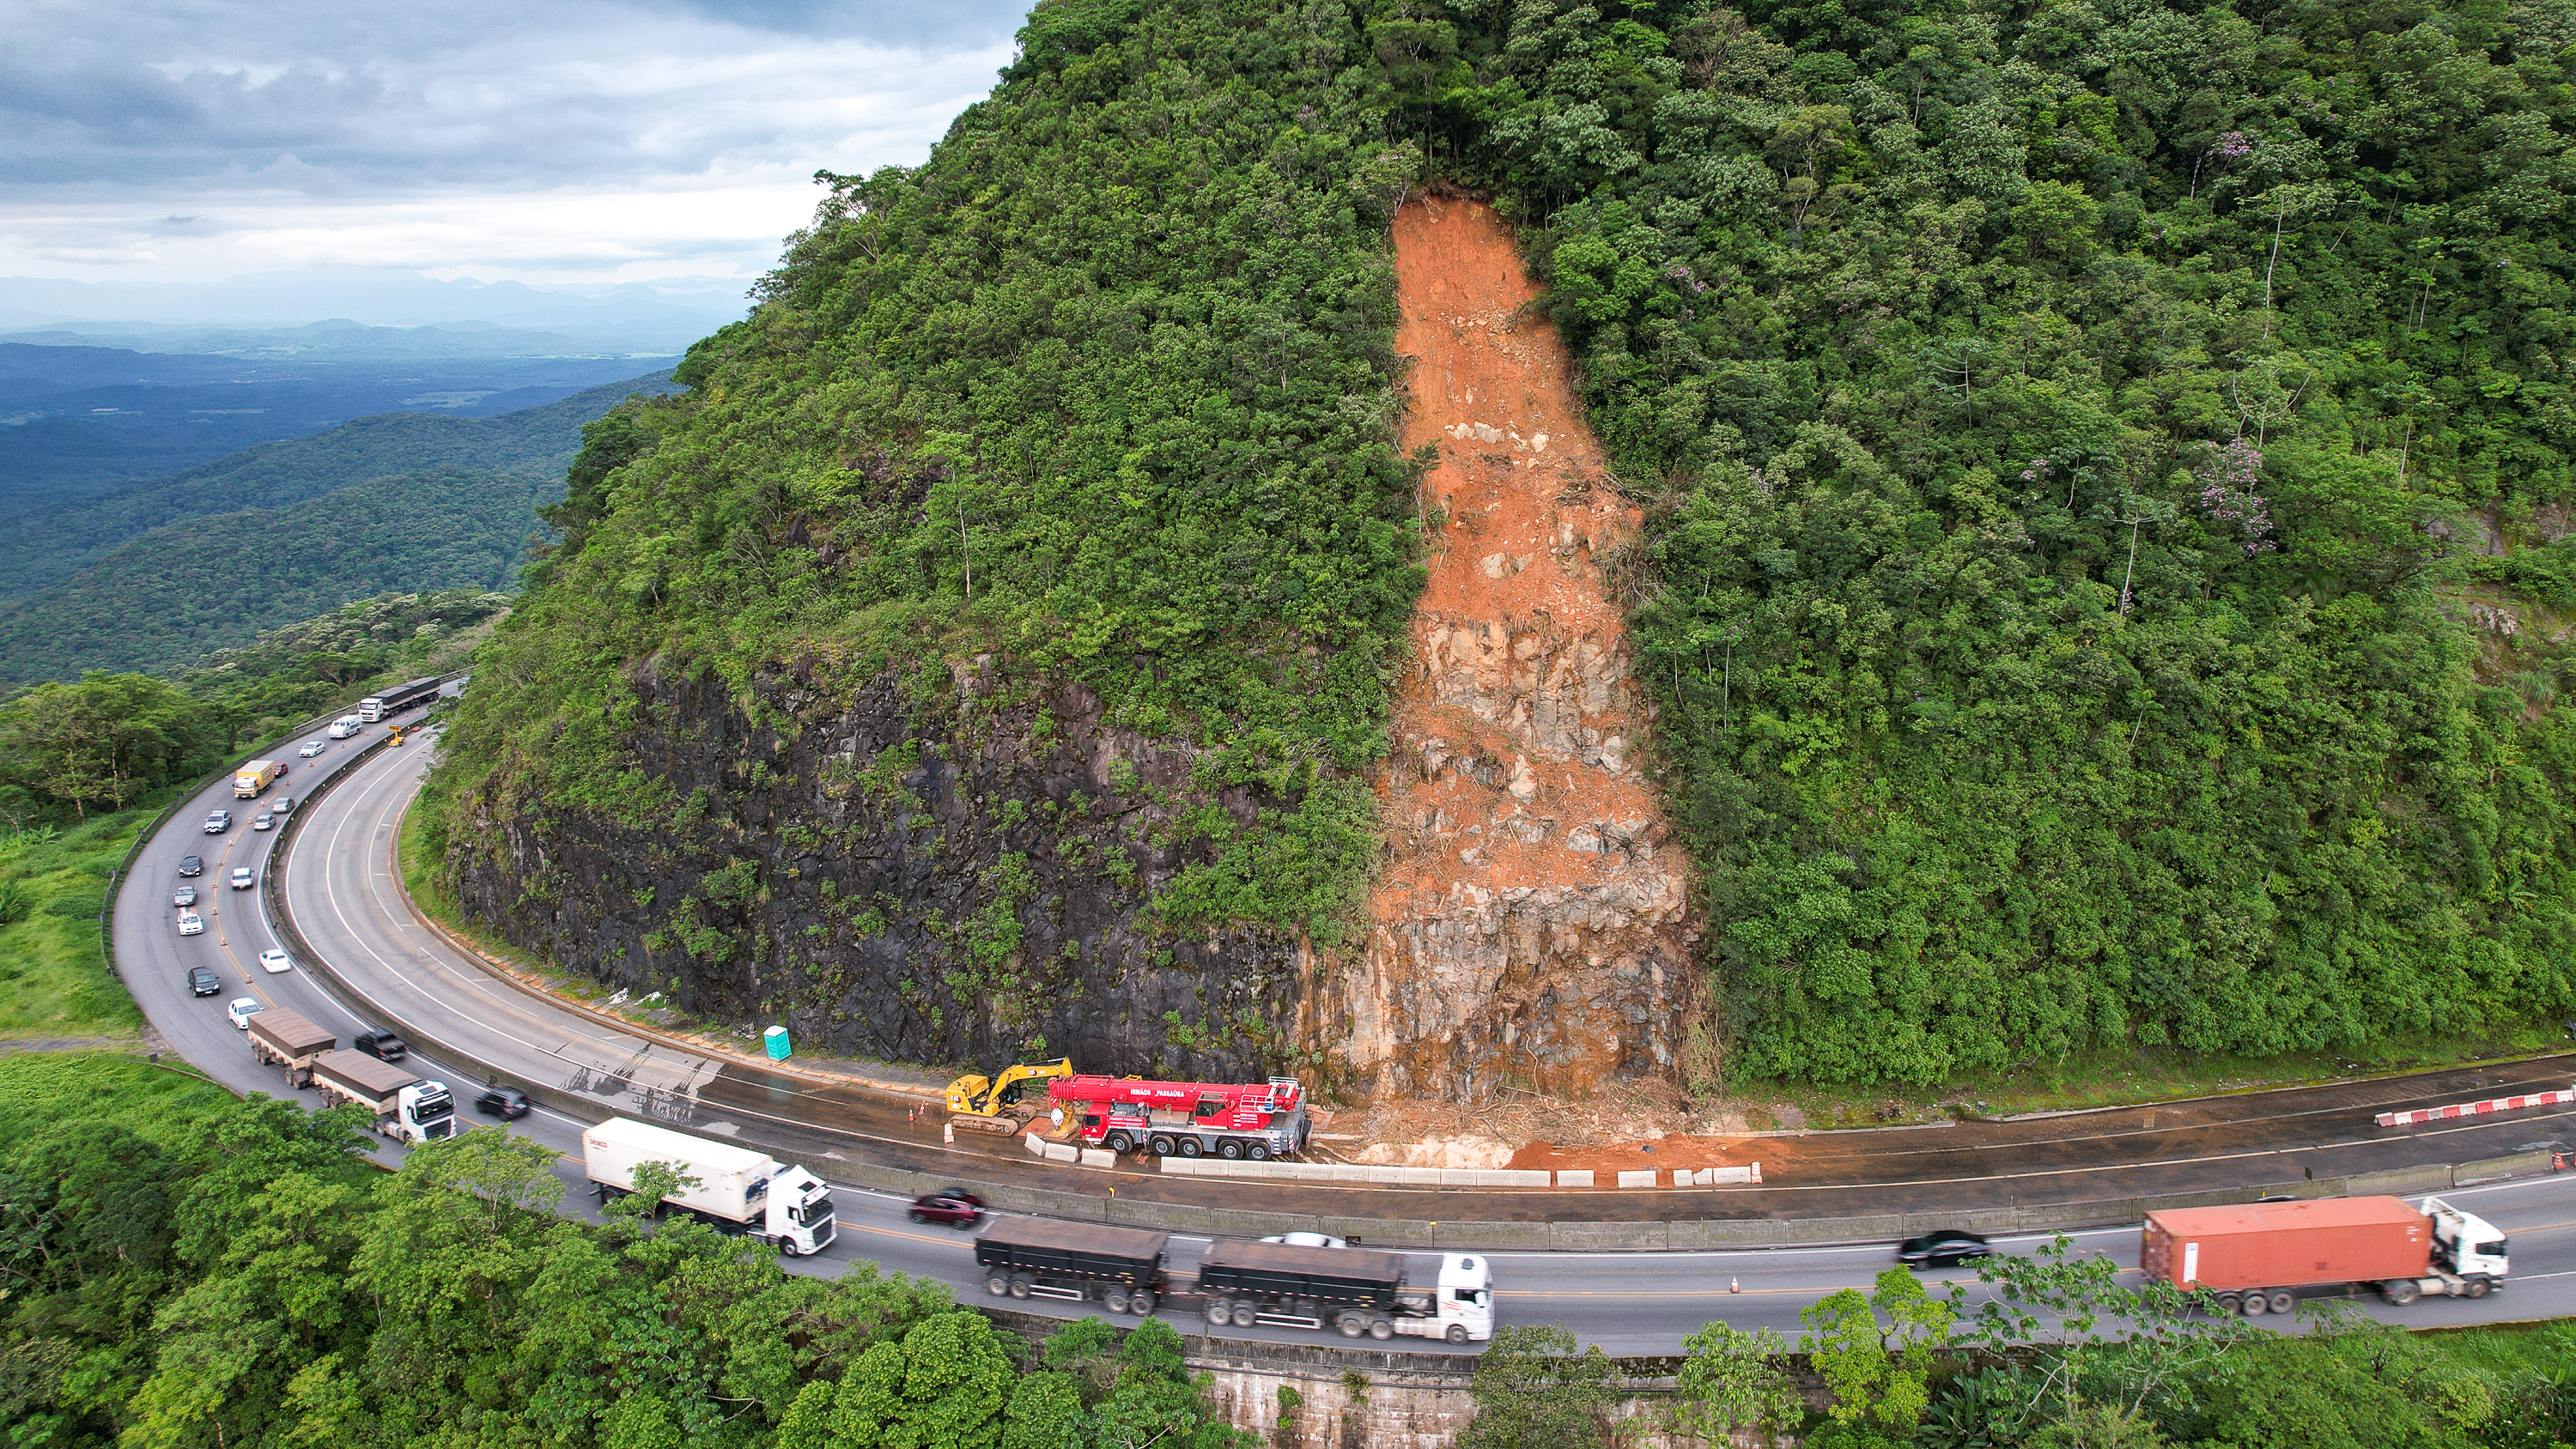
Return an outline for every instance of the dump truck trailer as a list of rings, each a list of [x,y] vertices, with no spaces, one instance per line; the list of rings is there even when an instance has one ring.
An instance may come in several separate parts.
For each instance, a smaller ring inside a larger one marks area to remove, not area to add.
[[[631,1119],[613,1118],[584,1129],[585,1171],[601,1200],[634,1192],[636,1172],[647,1163],[665,1163],[687,1180],[663,1205],[698,1217],[725,1233],[752,1236],[793,1257],[817,1252],[834,1240],[837,1223],[829,1185],[798,1165],[783,1165],[758,1150],[706,1140]]]
[[[297,1013],[282,1009],[266,1009],[250,1017],[245,1031],[255,1060],[283,1068],[289,1088],[310,1085],[313,1062],[322,1054],[334,1050],[338,1044],[335,1036]]]
[[[1100,1303],[1110,1311],[1149,1316],[1169,1294],[1166,1261],[1168,1234],[1096,1224],[1017,1218],[998,1221],[976,1241],[975,1261],[984,1272],[987,1290],[995,1296],[1039,1297]]]
[[[367,1106],[374,1114],[373,1128],[381,1135],[411,1144],[448,1138],[456,1133],[453,1098],[443,1083],[424,1079],[406,1068],[351,1050],[329,1050],[314,1058],[311,1070],[312,1084],[329,1106],[352,1102]]]
[[[2299,1296],[2315,1289],[2375,1288],[2391,1303],[2406,1305],[2427,1294],[2479,1298],[2502,1287],[2507,1277],[2507,1239],[2500,1230],[2431,1196],[2415,1206],[2395,1197],[2360,1197],[2163,1210],[2147,1214],[2142,1229],[2140,1264],[2147,1279],[2213,1292],[2222,1310],[2249,1316],[2292,1311]]]
[[[1210,1325],[1332,1328],[1346,1338],[1366,1335],[1381,1341],[1397,1336],[1440,1338],[1455,1345],[1490,1339],[1494,1327],[1490,1262],[1478,1254],[1445,1254],[1432,1285],[1409,1284],[1403,1255],[1372,1250],[1221,1240],[1200,1260],[1195,1287]]]

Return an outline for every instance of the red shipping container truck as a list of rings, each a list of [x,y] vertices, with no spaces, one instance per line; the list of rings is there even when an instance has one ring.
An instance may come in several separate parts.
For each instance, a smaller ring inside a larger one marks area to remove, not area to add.
[[[2408,1304],[2425,1293],[2476,1298],[2502,1286],[2507,1272],[2506,1237],[2488,1223],[2430,1196],[2418,1208],[2394,1197],[2363,1197],[2164,1210],[2145,1215],[2139,1263],[2147,1279],[2215,1292],[2222,1309],[2251,1316],[2291,1310],[2301,1289],[2373,1286],[2393,1303]]]

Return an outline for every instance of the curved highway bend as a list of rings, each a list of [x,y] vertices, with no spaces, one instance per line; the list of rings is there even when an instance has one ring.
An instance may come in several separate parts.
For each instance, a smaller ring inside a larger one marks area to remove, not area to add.
[[[235,1091],[282,1091],[275,1071],[255,1064],[222,1003],[242,993],[304,1014],[346,1038],[380,1007],[395,1027],[417,1022],[442,1041],[630,1112],[695,1088],[694,1131],[722,1137],[753,1117],[793,1122],[801,1107],[854,1105],[826,1087],[652,1048],[488,978],[409,918],[388,875],[392,834],[429,755],[408,745],[363,762],[304,820],[283,886],[306,942],[373,1001],[343,1003],[303,968],[272,977],[257,968],[258,951],[283,944],[257,905],[260,891],[231,892],[224,883],[234,865],[267,871],[275,837],[239,826],[220,838],[199,833],[206,810],[234,807],[224,781],[181,812],[142,851],[115,904],[118,966],[139,1005],[176,1050]],[[1711,1317],[1795,1332],[1798,1311],[1825,1293],[1866,1283],[1891,1260],[1883,1245],[1671,1253],[1493,1253],[1506,1321],[1559,1321],[1614,1353],[1666,1353]],[[2396,1322],[2425,1326],[2576,1314],[2576,1177],[2453,1191],[2515,1236],[2514,1286],[2485,1301],[2429,1300],[2400,1311],[2366,1299],[2363,1306]],[[831,1275],[860,1257],[974,1292],[980,1287],[964,1234],[907,1223],[900,1199],[843,1185],[838,1193],[842,1235],[822,1256],[788,1262],[791,1270]],[[559,1153],[558,1174],[577,1189],[580,1121],[541,1109],[511,1126]],[[200,889],[207,934],[178,938],[170,899],[180,856],[205,855]],[[296,757],[285,789],[301,797],[324,773],[379,737],[375,728],[308,761]],[[2135,1228],[2075,1233],[2080,1246],[2134,1264]],[[420,1052],[414,1065],[449,1082],[469,1104],[479,1077]],[[215,967],[227,987],[218,997],[191,997],[183,973],[198,964]],[[902,1131],[899,1108],[885,1133],[837,1132],[936,1158]],[[1207,1240],[1175,1234],[1176,1267],[1190,1268]],[[1228,1329],[1225,1336],[1320,1341],[1288,1330]],[[1394,1194],[1425,1201],[1424,1217],[1457,1205],[1454,1195]],[[1071,1315],[1073,1306],[1033,1300],[1012,1306]],[[1171,1309],[1165,1316],[1192,1333],[1200,1321]],[[833,1150],[806,1159],[828,1178]],[[587,1196],[567,1194],[567,1210],[586,1209]],[[1121,1176],[1120,1191],[1157,1180]],[[377,1156],[390,1163],[404,1150],[387,1144]],[[1034,1167],[994,1156],[990,1166]]]

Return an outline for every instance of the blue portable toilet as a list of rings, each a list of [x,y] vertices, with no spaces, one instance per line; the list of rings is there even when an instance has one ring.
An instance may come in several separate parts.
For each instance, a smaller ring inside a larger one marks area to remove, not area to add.
[[[766,1029],[764,1036],[767,1054],[773,1061],[783,1061],[789,1059],[792,1053],[788,1030],[784,1026],[774,1025]]]

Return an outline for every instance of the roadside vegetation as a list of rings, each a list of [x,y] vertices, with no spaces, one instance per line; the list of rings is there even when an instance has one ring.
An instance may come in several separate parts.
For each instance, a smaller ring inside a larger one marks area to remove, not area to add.
[[[1629,1368],[1552,1324],[1503,1326],[1477,1362],[1470,1392],[1477,1414],[1459,1438],[1460,1449],[1618,1449],[1649,1428],[1698,1435],[1701,1442],[1797,1442],[1809,1449],[2267,1449],[2547,1449],[2576,1440],[2576,1321],[2418,1334],[2360,1316],[2331,1301],[2310,1303],[2292,1331],[2258,1328],[2164,1284],[2129,1286],[2107,1258],[2077,1254],[2063,1237],[2030,1256],[1988,1259],[1977,1276],[1995,1295],[1970,1310],[1965,1279],[1938,1290],[1901,1266],[1882,1273],[1869,1289],[1843,1288],[1803,1310],[1797,1337],[1713,1322],[1688,1338],[1669,1391],[1628,1380]]]
[[[872,1449],[899,1444],[924,1449],[1247,1449],[1250,1441],[1217,1423],[1169,1325],[1147,1322],[1123,1341],[1100,1319],[1068,1326],[1035,1351],[953,1304],[946,1288],[861,1266],[833,1281],[783,1274],[772,1249],[721,1236],[692,1218],[650,1222],[651,1190],[618,1202],[600,1227],[555,1216],[563,1190],[547,1148],[489,1128],[413,1150],[393,1174],[368,1164],[358,1108],[313,1113],[265,1096],[245,1101],[125,1057],[0,1057],[0,1410],[13,1444],[53,1449],[176,1449],[194,1445],[541,1444],[577,1449]]]

